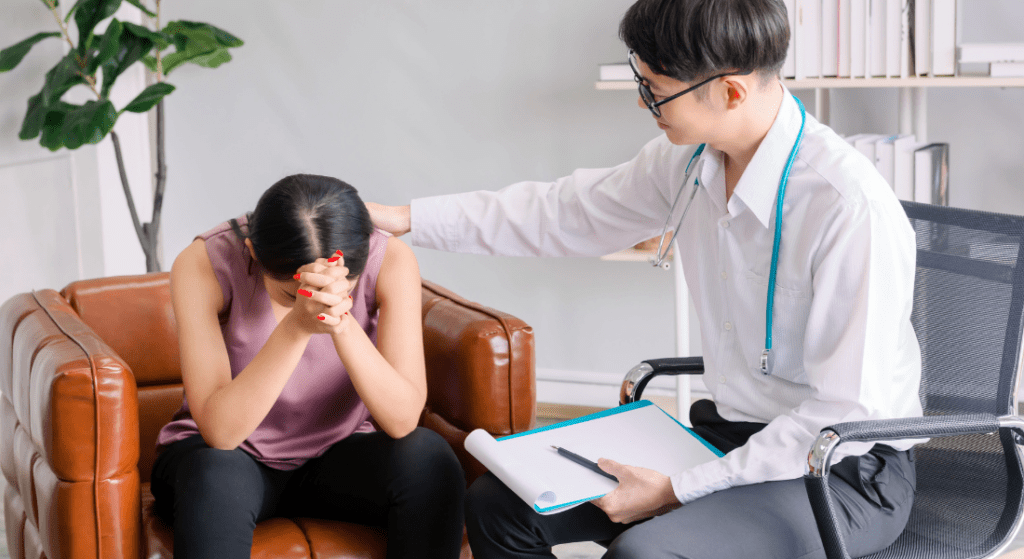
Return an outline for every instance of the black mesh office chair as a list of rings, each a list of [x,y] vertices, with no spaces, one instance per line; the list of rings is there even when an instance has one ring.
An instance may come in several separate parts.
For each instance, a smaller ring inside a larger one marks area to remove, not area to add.
[[[828,488],[828,475],[832,454],[840,443],[855,441],[885,441],[906,438],[931,438],[930,442],[916,446],[917,493],[908,524],[894,544],[868,557],[875,559],[906,558],[955,559],[993,558],[1011,542],[1021,525],[1024,511],[1024,468],[1019,444],[1024,444],[1024,420],[1016,416],[1016,394],[1024,313],[1024,217],[905,202],[904,207],[916,232],[918,252],[912,320],[921,346],[923,366],[920,396],[924,410],[923,418],[843,423],[824,428],[810,451],[805,482],[828,559],[850,557],[837,527]],[[632,369],[623,382],[620,399],[623,404],[639,399],[645,385],[659,374],[699,374],[703,369],[702,357],[649,360]]]

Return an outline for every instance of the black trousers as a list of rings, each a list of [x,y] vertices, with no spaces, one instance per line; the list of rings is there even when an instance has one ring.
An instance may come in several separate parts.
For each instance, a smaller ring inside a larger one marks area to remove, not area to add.
[[[326,453],[295,470],[285,471],[268,468],[240,449],[226,450],[210,448],[198,434],[172,444],[162,451],[154,464],[151,483],[157,513],[174,528],[174,555],[185,559],[206,558],[250,558],[255,524],[272,516],[323,518],[384,527],[388,534],[387,558],[457,558],[460,553],[463,527],[464,473],[449,444],[435,432],[419,427],[408,436],[395,440],[383,432],[353,434],[330,448]]]
[[[470,543],[475,559],[503,559],[552,558],[551,545],[580,541],[599,541],[607,545],[606,559],[634,558],[639,559],[825,559],[824,552],[802,478],[735,487],[711,494],[658,517],[630,524],[616,524],[605,513],[590,503],[554,515],[540,515],[490,473],[476,480],[467,493],[466,518]],[[900,452],[886,445],[877,445],[866,455],[845,458],[831,468],[830,485],[847,546],[853,556],[862,556],[889,546],[904,529],[912,506],[916,480],[912,452]],[[730,422],[721,418],[710,401],[697,402],[690,410],[694,430],[727,453],[741,445],[753,434],[763,428],[765,424]]]

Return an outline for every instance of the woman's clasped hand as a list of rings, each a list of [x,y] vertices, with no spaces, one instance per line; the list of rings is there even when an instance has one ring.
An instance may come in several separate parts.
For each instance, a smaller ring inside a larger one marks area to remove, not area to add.
[[[296,323],[302,330],[311,333],[327,333],[334,334],[344,332],[351,317],[349,312],[353,304],[351,293],[358,278],[348,279],[349,269],[345,266],[343,254],[339,249],[330,259],[321,258],[298,269],[295,277],[299,282],[295,304],[290,312],[295,315]]]

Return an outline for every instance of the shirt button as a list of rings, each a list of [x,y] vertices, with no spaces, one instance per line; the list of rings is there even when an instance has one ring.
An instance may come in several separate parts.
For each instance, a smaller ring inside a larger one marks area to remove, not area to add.
[[[722,223],[722,227],[728,229],[730,226],[730,222],[728,221],[723,221]]]
[[[732,325],[731,322],[727,322],[729,321],[725,322],[723,326],[726,331],[730,331],[732,329]]]
[[[727,380],[725,376],[723,374],[721,377],[720,375],[719,382],[722,384],[726,384],[727,382]]]
[[[720,275],[723,280],[727,279],[728,275],[727,272],[723,271]]]

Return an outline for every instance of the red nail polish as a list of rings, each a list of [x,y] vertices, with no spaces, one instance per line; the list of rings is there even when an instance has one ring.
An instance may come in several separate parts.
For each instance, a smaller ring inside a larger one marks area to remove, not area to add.
[[[341,250],[337,250],[336,253],[337,254],[340,256],[342,256],[344,255],[342,251]]]
[[[304,289],[300,289],[299,288],[298,293],[307,297],[312,297],[312,292],[309,291]]]
[[[300,274],[296,273],[293,277],[295,280],[299,280],[300,278]]]
[[[340,257],[336,256],[328,259],[328,262],[332,262],[332,263],[340,259]]]
[[[318,317],[317,318],[322,321],[326,319],[324,318],[326,317],[318,315]]]

